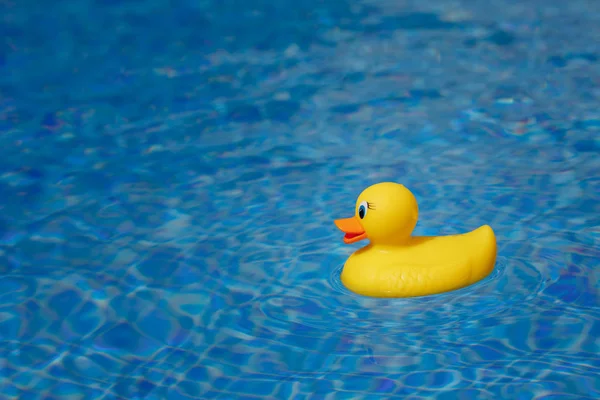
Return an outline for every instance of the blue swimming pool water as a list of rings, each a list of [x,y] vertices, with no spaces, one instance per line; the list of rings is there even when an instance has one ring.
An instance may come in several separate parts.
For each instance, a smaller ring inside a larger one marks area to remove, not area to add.
[[[586,0],[505,2],[496,0],[364,1],[329,0],[117,1],[102,0],[40,2],[11,0],[0,2],[0,399],[433,399],[600,399],[600,101],[600,5]],[[345,245],[332,220],[352,215],[355,198],[369,184],[386,180],[402,182],[416,194],[421,211],[416,234],[451,234],[490,224],[496,231],[499,248],[496,270],[486,280],[459,291],[425,298],[384,300],[360,297],[347,291],[338,279],[342,265],[357,245]]]

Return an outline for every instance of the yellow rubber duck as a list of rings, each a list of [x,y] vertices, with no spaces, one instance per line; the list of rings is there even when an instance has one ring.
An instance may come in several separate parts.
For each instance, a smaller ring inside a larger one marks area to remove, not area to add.
[[[492,228],[486,225],[468,233],[448,236],[431,236],[413,237],[412,233],[418,221],[418,206],[414,195],[403,185],[390,182],[384,182],[370,186],[361,193],[357,199],[355,217],[335,221],[336,226],[345,233],[344,242],[350,244],[368,238],[370,243],[350,256],[344,266],[341,276],[342,283],[350,290],[358,294],[374,297],[410,297],[430,295],[451,291],[470,285],[488,276],[494,268],[497,252],[496,238]]]

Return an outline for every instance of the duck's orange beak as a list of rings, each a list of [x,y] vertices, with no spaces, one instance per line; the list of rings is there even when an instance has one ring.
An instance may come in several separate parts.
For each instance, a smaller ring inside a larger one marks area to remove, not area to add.
[[[334,221],[335,225],[345,234],[343,239],[345,244],[349,244],[357,242],[363,239],[367,238],[367,234],[359,221],[356,217],[351,217],[353,218],[339,219]]]

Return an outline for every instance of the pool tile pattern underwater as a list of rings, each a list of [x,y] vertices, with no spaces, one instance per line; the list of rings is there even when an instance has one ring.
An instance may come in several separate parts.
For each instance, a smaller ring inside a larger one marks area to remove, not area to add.
[[[43,2],[1,2],[0,81],[0,240],[0,399],[207,399],[211,398],[354,399],[595,399],[600,398],[600,157],[599,66],[600,6],[589,1],[345,1],[131,1],[91,0]],[[355,246],[345,246],[331,220],[352,214],[356,196],[365,186],[384,179],[402,182],[417,194],[421,212],[417,234],[452,234],[488,223],[495,228],[500,246],[497,268],[486,280],[457,292],[416,299],[379,300],[352,295],[341,285],[338,273]]]

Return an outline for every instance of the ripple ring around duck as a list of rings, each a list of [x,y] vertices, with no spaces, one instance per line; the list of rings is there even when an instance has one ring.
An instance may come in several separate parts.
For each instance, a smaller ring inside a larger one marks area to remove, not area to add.
[[[370,186],[359,195],[356,204],[355,217],[335,221],[336,226],[345,233],[344,242],[350,244],[367,238],[371,243],[355,252],[347,259],[341,274],[341,282],[351,291],[361,295],[375,297],[412,297],[436,294],[463,288],[482,280],[492,272],[496,261],[497,249],[495,234],[490,226],[485,225],[465,234],[442,236],[412,236],[418,217],[418,206],[414,195],[403,185],[390,182],[384,182]]]

